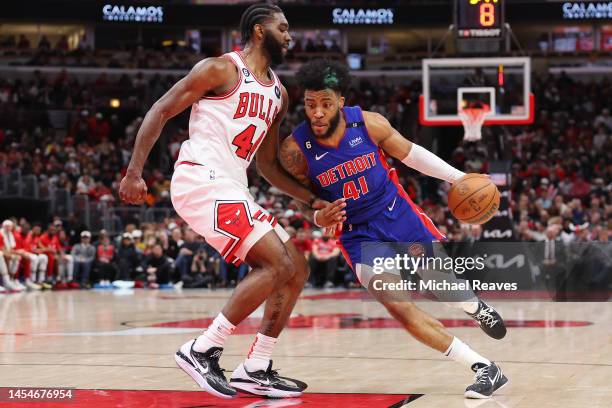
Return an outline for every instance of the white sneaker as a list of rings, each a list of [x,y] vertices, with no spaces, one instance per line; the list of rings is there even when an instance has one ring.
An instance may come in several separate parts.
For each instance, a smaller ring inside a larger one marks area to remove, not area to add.
[[[7,289],[10,291],[17,292],[22,292],[24,289],[19,285],[17,281],[13,280],[7,280],[4,286]]]
[[[28,290],[41,290],[41,286],[36,284],[30,280],[26,280],[25,285]]]
[[[252,394],[274,398],[298,397],[307,386],[306,384],[298,380],[279,376],[276,370],[272,370],[272,361],[270,361],[266,370],[260,370],[253,372],[248,372],[242,362],[234,371],[230,380],[230,385],[236,389]]]
[[[6,293],[7,291],[7,289],[2,286],[0,286],[0,294],[2,293]]]
[[[24,291],[27,290],[27,287],[20,282],[20,281],[16,279],[12,282],[14,282],[20,291]]]

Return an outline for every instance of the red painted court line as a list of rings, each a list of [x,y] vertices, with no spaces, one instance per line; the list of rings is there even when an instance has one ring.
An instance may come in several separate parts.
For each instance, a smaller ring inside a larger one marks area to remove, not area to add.
[[[72,406],[100,408],[135,407],[161,407],[165,408],[212,407],[228,408],[232,407],[253,408],[275,408],[306,405],[310,408],[333,407],[369,408],[399,406],[398,403],[411,401],[423,395],[419,394],[335,394],[307,393],[298,398],[284,399],[269,399],[242,394],[237,398],[229,400],[220,399],[204,392],[152,390],[75,390],[75,396],[71,401],[59,402],[42,402],[2,403],[3,407],[55,407],[59,408]]]
[[[483,291],[478,293],[478,296],[483,299],[508,300],[530,300],[551,301],[551,294],[546,291],[530,291],[525,290],[512,292],[506,291]],[[300,299],[307,300],[374,300],[369,294],[363,290],[348,290],[336,292],[302,296]],[[604,301],[612,297],[612,292],[608,291],[598,291],[586,293],[570,292],[565,294],[567,298],[582,301],[592,300],[593,301]],[[418,300],[433,299],[431,295],[426,295],[415,292],[409,296],[414,300]]]
[[[372,318],[358,314],[340,313],[309,316],[301,316],[291,317],[287,324],[286,329],[310,329],[314,328],[321,329],[375,329],[402,328],[401,324],[394,319],[386,317]],[[507,328],[534,328],[557,327],[581,327],[594,324],[588,321],[541,320],[504,320]],[[212,322],[213,318],[197,319],[154,324],[150,327],[207,328]],[[233,333],[238,334],[253,334],[257,332],[260,326],[261,318],[248,318],[239,325]],[[477,323],[472,319],[439,319],[446,328],[459,327],[477,327]]]

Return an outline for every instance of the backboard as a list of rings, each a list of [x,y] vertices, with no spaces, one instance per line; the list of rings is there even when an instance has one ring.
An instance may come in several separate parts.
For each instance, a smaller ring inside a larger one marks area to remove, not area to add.
[[[462,124],[459,113],[463,109],[480,103],[489,105],[491,110],[487,115],[484,125],[519,125],[532,123],[534,116],[534,99],[531,93],[531,58],[517,57],[505,58],[492,57],[494,58],[470,58],[424,59],[422,63],[423,91],[419,103],[421,124],[432,126],[455,125],[459,126]]]

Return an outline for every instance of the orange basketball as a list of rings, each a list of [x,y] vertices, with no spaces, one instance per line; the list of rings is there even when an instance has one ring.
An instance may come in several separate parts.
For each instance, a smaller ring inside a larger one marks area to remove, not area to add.
[[[448,206],[452,213],[459,221],[471,224],[483,224],[490,220],[497,212],[500,204],[500,194],[494,183],[487,177],[481,174],[471,173],[466,175],[453,184],[449,192],[448,199]]]

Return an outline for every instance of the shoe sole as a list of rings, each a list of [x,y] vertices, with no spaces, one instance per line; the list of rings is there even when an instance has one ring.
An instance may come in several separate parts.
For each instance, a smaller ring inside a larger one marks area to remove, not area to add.
[[[465,398],[474,399],[490,399],[493,395],[493,393],[494,393],[500,390],[510,383],[508,379],[505,383],[493,391],[494,392],[490,395],[484,395],[471,390],[465,392]]]
[[[182,358],[177,352],[175,355],[175,361],[180,368],[184,371],[203,389],[209,393],[215,396],[226,399],[232,399],[237,395],[230,395],[221,393],[215,389],[211,387],[208,383],[198,372],[194,370],[193,366]]]
[[[234,382],[230,381],[230,385],[234,388],[242,392],[255,395],[261,396],[265,396],[271,398],[285,398],[298,397],[302,395],[302,391],[292,391],[280,390],[259,385],[254,383]]]
[[[496,336],[489,332],[484,328],[480,325],[479,326],[484,333],[488,336],[494,339],[499,340],[503,339],[506,335],[507,334],[507,330],[504,330],[503,334]]]

